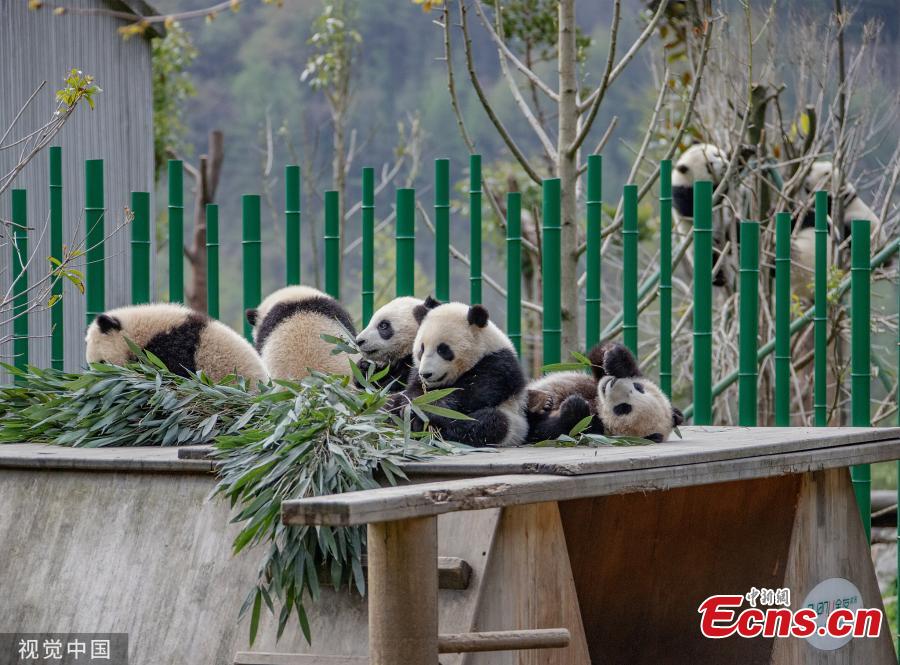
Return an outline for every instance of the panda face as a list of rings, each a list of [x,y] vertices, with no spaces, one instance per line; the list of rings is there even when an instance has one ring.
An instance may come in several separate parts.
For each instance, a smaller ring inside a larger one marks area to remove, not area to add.
[[[832,162],[821,160],[813,163],[803,183],[804,190],[809,194],[811,194],[818,190],[830,190],[833,171]]]
[[[477,364],[484,356],[512,346],[508,339],[489,319],[488,311],[481,305],[468,306],[462,303],[449,303],[427,311],[420,325],[413,347],[413,360],[422,383],[429,388],[435,388],[452,385],[459,377]]]
[[[356,338],[357,345],[366,359],[380,366],[387,364],[411,353],[419,324],[414,315],[415,308],[424,304],[422,300],[411,297],[401,297],[393,300],[376,311],[367,327]]]
[[[677,161],[672,176],[673,207],[681,217],[693,218],[693,184],[699,180],[711,180],[715,185],[719,183],[724,176],[728,162],[728,156],[716,146],[711,144],[696,144],[684,152]]]
[[[658,442],[666,441],[674,426],[681,423],[683,419],[679,411],[673,409],[668,399],[655,384],[642,377],[620,378],[605,375],[598,384],[597,402],[598,414],[610,434],[621,436],[631,436],[644,438]]]

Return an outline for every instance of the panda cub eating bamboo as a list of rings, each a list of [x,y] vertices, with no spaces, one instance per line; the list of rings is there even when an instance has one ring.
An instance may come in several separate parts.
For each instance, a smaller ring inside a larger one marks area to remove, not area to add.
[[[635,358],[623,344],[610,343],[594,347],[588,355],[592,367],[593,377],[577,372],[562,372],[552,373],[530,383],[527,388],[528,420],[529,426],[528,441],[532,443],[555,438],[569,433],[575,425],[588,416],[593,416],[592,423],[586,431],[590,433],[644,438],[656,442],[663,442],[684,419],[682,412],[673,407],[664,393],[652,382],[642,377]]]
[[[172,303],[154,303],[113,309],[97,316],[88,328],[86,336],[86,360],[90,363],[106,362],[112,364],[123,365],[135,359],[126,339],[157,356],[172,373],[182,376],[201,371],[216,383],[232,373],[254,381],[266,381],[268,377],[259,355],[245,339],[223,323],[181,305]]]
[[[392,393],[403,390],[414,364],[412,352],[414,341],[419,328],[419,322],[415,315],[416,308],[422,306],[429,310],[442,304],[430,296],[423,300],[413,297],[398,297],[378,309],[373,315],[367,327],[358,334],[356,344],[363,356],[358,365],[365,374],[371,365],[377,370],[388,368],[387,374],[375,383],[376,387],[388,387]]]
[[[456,390],[432,404],[468,415],[469,421],[429,414],[429,423],[446,439],[478,447],[489,445],[514,446],[524,442],[528,427],[524,412],[525,378],[510,340],[489,318],[489,312],[482,306],[453,302],[429,308],[425,304],[415,307],[414,314],[420,325],[412,348],[414,366],[404,391],[395,396],[391,408],[400,408],[429,390],[452,388]],[[414,417],[414,429],[424,429],[424,424]]]

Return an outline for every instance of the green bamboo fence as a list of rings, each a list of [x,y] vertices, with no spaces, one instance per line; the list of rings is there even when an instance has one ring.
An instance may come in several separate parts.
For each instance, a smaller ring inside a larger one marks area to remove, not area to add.
[[[242,237],[243,281],[243,306],[245,310],[258,307],[262,299],[261,278],[261,238],[260,231],[261,201],[259,195],[243,195],[242,200]],[[252,327],[245,316],[243,324],[245,338],[252,342]]]
[[[671,160],[661,160],[660,165],[660,189],[659,204],[660,226],[660,263],[658,292],[659,306],[659,341],[660,345],[659,362],[659,387],[667,396],[672,397],[672,205]]]
[[[60,263],[64,262],[62,200],[63,189],[62,170],[62,155],[60,146],[49,147],[49,196],[50,218],[50,255]],[[64,325],[63,278],[59,273],[53,276],[51,292],[51,368],[58,370],[64,370]]]
[[[324,237],[325,251],[325,290],[328,295],[339,300],[341,296],[341,263],[340,192],[333,190],[325,191],[325,233]]]
[[[361,206],[362,228],[362,280],[361,288],[362,310],[362,324],[366,327],[374,312],[374,228],[375,224],[374,187],[374,168],[367,167],[362,170],[362,199]]]
[[[149,192],[131,192],[131,207],[133,215],[131,234],[131,249],[132,253],[131,270],[131,304],[140,304],[149,303],[151,299],[150,290],[151,277],[150,196]]]
[[[507,235],[507,333],[516,350],[517,354],[522,355],[522,342],[521,321],[522,317],[521,302],[521,194],[517,192],[508,192],[507,197],[507,211],[506,215]]]
[[[482,198],[482,187],[481,156],[473,153],[470,157],[469,209],[470,219],[470,304],[482,304],[482,216],[481,212]]]
[[[759,267],[759,223],[755,221],[745,220],[740,223],[739,314],[739,424],[743,426],[755,426],[757,422],[757,390],[758,368],[757,354],[758,338],[758,289]]]
[[[871,426],[870,413],[871,353],[870,320],[870,225],[868,220],[853,219],[851,223],[851,418],[852,426],[865,427]],[[851,467],[852,481],[868,542],[871,532],[871,470],[869,464]]]
[[[219,318],[220,314],[219,250],[219,222],[218,205],[210,203],[206,205],[206,220],[207,228],[206,239],[207,279],[207,314],[214,318]]]
[[[184,235],[183,169],[183,164],[181,160],[169,160],[167,165],[168,187],[168,215],[169,243],[168,247],[169,267],[169,302],[184,302],[184,262],[183,257]]]
[[[814,198],[815,206],[815,252],[814,297],[815,308],[814,325],[814,421],[816,426],[827,426],[827,360],[826,356],[827,340],[827,281],[828,261],[827,252],[829,240],[828,225],[828,193],[824,191],[817,191]]]
[[[86,324],[88,325],[105,310],[105,230],[104,185],[103,181],[104,171],[103,159],[86,160],[85,167],[85,206],[84,213],[86,228],[85,240],[86,244],[85,256]]]
[[[415,189],[401,188],[396,191],[396,232],[395,236],[396,248],[396,296],[414,296],[415,228]]]
[[[774,425],[779,426],[790,426],[790,384],[791,362],[790,320],[791,300],[791,216],[789,212],[781,212],[776,214],[775,296],[774,309],[775,328],[774,379],[775,388],[774,402]]]
[[[638,192],[637,185],[629,184],[624,186],[623,197],[623,228],[622,232],[623,252],[623,270],[622,274],[623,286],[623,320],[622,329],[624,346],[628,347],[637,359],[638,355],[638,234]]]
[[[436,159],[435,164],[435,196],[434,205],[435,227],[435,294],[437,299],[441,301],[450,301],[450,281],[450,172],[448,159]]]
[[[590,349],[600,341],[601,310],[602,295],[601,290],[602,207],[602,155],[589,155],[588,160],[586,213],[587,219],[585,305],[585,348]]]
[[[694,203],[694,334],[694,383],[693,387],[694,399],[694,425],[712,425],[712,237],[712,183],[708,181],[697,181],[694,185],[693,195]]]
[[[560,205],[561,189],[559,178],[543,180],[542,189],[543,246],[542,267],[543,325],[543,364],[559,363],[561,358],[561,299],[560,295],[561,283],[561,246]]]
[[[286,285],[299,285],[301,281],[301,174],[300,167],[296,165],[286,165],[285,170],[285,256]]]

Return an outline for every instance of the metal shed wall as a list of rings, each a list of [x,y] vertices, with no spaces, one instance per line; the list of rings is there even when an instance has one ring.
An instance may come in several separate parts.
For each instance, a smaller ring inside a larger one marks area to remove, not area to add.
[[[66,72],[73,67],[94,75],[103,92],[96,97],[96,110],[91,111],[86,104],[77,109],[53,142],[63,148],[64,243],[71,246],[84,239],[84,159],[105,159],[106,308],[130,303],[130,229],[125,224],[124,207],[130,203],[130,191],[153,191],[153,152],[150,42],[141,37],[124,40],[116,30],[124,21],[108,16],[53,15],[50,10],[30,11],[25,1],[2,0],[0,6],[0,131],[4,131],[25,101],[43,80],[48,82],[18,122],[5,143],[12,142],[45,124],[55,109],[55,91],[60,88]],[[32,283],[47,271],[49,251],[49,156],[45,150],[33,159],[12,186],[28,190],[29,250],[38,249],[28,273]],[[74,370],[84,362],[85,299],[75,287],[67,282],[64,289],[65,325],[65,369]],[[50,366],[50,314],[46,309],[30,314],[30,364]],[[11,248],[5,238],[0,239],[0,294],[7,291],[10,278]],[[15,149],[0,150],[0,171],[8,173],[19,156]],[[69,0],[66,5],[86,8],[109,7],[101,0]],[[0,215],[8,219],[11,213],[11,189],[0,196]],[[12,342],[0,346],[0,360],[10,362]],[[7,336],[10,326],[0,323],[0,338]],[[84,258],[73,267],[84,270]]]

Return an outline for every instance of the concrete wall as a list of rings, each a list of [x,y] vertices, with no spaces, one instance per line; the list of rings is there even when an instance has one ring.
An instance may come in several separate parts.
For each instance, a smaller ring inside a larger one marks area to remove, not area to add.
[[[131,191],[153,191],[153,146],[150,53],[149,41],[140,37],[124,41],[116,30],[124,21],[106,16],[53,15],[51,10],[30,11],[25,0],[1,0],[0,9],[0,136],[39,83],[48,81],[6,139],[7,145],[47,123],[55,108],[55,91],[61,87],[66,72],[73,67],[94,75],[103,92],[97,98],[94,112],[85,105],[75,112],[53,142],[63,148],[64,240],[71,247],[84,240],[84,159],[105,158],[106,234],[124,225],[124,207],[129,204]],[[49,250],[48,204],[48,155],[44,150],[20,174],[12,187],[28,189],[29,244],[36,256],[28,271],[32,283],[47,274]],[[128,304],[130,296],[129,228],[125,227],[109,236],[106,245],[106,307]],[[66,282],[63,301],[65,307],[66,369],[75,369],[82,363],[85,322],[85,301],[74,285]],[[50,366],[50,314],[45,308],[30,316],[30,363],[40,366]],[[5,237],[0,237],[0,301],[9,284],[11,249]],[[0,172],[7,173],[18,159],[18,149],[0,150]],[[100,0],[69,0],[66,6],[95,8],[108,6]],[[0,217],[8,219],[12,210],[9,190],[0,197]],[[0,318],[0,340],[10,334],[7,311]],[[13,344],[0,345],[0,359],[9,362]],[[83,258],[76,267],[83,269]]]

